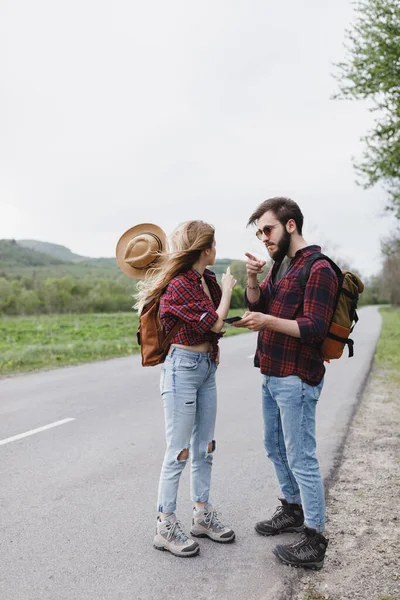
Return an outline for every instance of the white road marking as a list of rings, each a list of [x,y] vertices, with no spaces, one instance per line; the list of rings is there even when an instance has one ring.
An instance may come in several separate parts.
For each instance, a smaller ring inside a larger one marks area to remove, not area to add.
[[[0,440],[0,446],[23,438],[39,433],[48,429],[56,427],[69,422],[75,420],[74,418],[67,418],[41,427],[40,427],[21,434],[16,435],[11,437]]]

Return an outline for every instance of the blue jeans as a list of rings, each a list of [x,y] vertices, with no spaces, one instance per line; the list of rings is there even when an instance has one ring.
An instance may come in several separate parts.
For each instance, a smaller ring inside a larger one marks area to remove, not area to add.
[[[264,375],[262,384],[264,429],[264,443],[267,454],[274,465],[282,493],[287,502],[302,504],[306,525],[320,532],[324,530],[325,518],[325,504],[323,484],[316,453],[315,424],[316,405],[323,386],[323,379],[318,386],[310,386],[296,376],[278,377]]]
[[[197,502],[205,502],[209,500],[209,495],[213,455],[215,448],[214,434],[217,404],[216,383],[215,379],[216,365],[210,358],[211,354],[186,350],[179,348],[172,348],[162,367],[160,386],[164,409],[167,446],[160,476],[158,495],[158,511],[164,513],[175,512],[180,477],[187,461],[187,457],[181,458],[182,451],[188,450],[191,460],[191,500]]]

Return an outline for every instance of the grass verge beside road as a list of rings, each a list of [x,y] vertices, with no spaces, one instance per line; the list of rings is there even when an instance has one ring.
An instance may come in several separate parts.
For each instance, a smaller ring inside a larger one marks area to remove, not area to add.
[[[385,369],[389,372],[392,379],[396,381],[400,381],[400,308],[385,308],[380,309],[383,320],[381,334],[378,344],[375,359],[377,365]]]
[[[136,337],[138,318],[136,313],[119,313],[51,315],[43,315],[24,317],[0,317],[0,374],[5,375],[58,367],[135,354],[140,351]],[[227,326],[225,336],[233,335],[249,331]],[[230,316],[243,314],[244,309],[235,309],[230,311]]]

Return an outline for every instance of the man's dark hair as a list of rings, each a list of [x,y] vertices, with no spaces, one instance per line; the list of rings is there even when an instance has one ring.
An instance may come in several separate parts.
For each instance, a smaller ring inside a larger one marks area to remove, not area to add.
[[[291,219],[295,221],[298,233],[302,236],[302,230],[304,219],[303,215],[297,203],[290,199],[285,197],[275,197],[266,200],[260,204],[250,217],[247,226],[251,225],[257,222],[265,212],[272,211],[281,224],[284,225]]]

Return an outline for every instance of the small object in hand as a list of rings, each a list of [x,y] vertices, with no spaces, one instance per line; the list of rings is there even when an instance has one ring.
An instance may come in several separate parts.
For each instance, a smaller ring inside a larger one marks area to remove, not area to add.
[[[230,272],[230,266],[228,266],[226,272],[227,276],[228,275],[232,274]]]
[[[232,316],[234,317],[230,317],[223,319],[224,322],[230,324],[234,323],[241,320],[242,318],[239,316]]]

